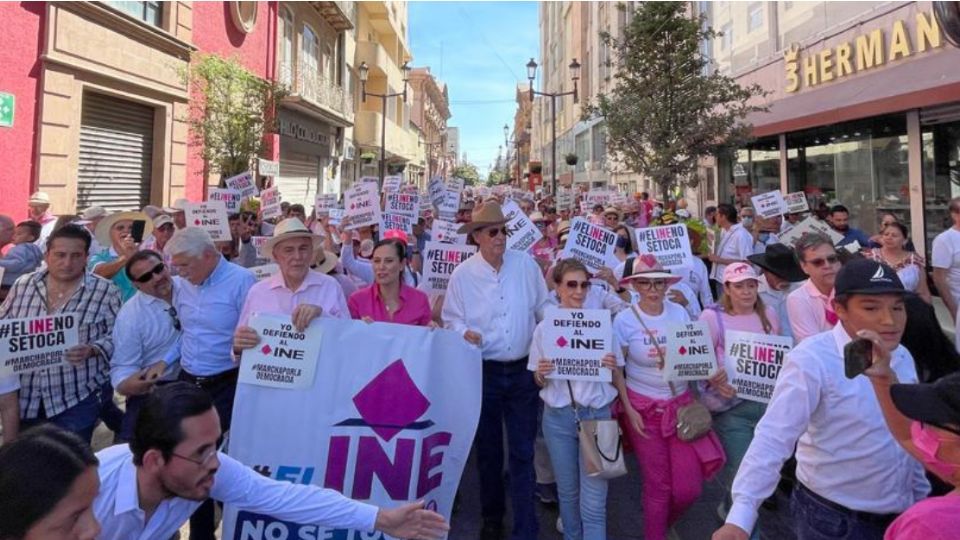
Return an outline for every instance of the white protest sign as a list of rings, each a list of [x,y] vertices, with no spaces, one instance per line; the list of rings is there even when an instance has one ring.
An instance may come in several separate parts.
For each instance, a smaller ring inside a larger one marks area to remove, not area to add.
[[[434,177],[429,181],[428,187],[429,199],[434,206],[439,206],[444,199],[447,188],[440,177]]]
[[[843,235],[832,229],[829,224],[818,219],[814,216],[810,216],[800,222],[784,234],[779,236],[780,242],[791,247],[795,247],[796,243],[805,235],[818,233],[827,236],[835,245],[843,239]]]
[[[317,194],[315,201],[315,211],[317,216],[323,216],[328,215],[328,210],[338,208],[338,195],[330,193],[328,194]]]
[[[555,370],[546,377],[552,379],[609,382],[613,381],[611,369],[602,366],[602,360],[605,355],[613,352],[612,331],[612,323],[609,309],[575,309],[547,308],[544,313],[541,340],[544,356],[554,364]]]
[[[773,191],[751,197],[752,204],[757,214],[763,218],[770,218],[782,215],[787,213],[787,206],[780,191]]]
[[[394,508],[419,499],[449,521],[457,488],[473,442],[480,411],[482,369],[479,349],[466,343],[461,336],[453,331],[405,325],[322,318],[318,320],[323,335],[338,338],[322,340],[314,386],[310,389],[284,389],[238,384],[230,436],[230,456],[274,480],[292,481],[335,490],[355,500],[384,508]],[[389,540],[383,533],[325,527],[314,520],[286,521],[229,504],[224,509],[222,538],[233,540],[321,539],[358,540]]]
[[[582,217],[577,217],[572,220],[569,235],[560,258],[574,258],[583,263],[594,274],[604,267],[615,267],[619,262],[614,255],[617,236],[613,231],[590,223]]]
[[[387,176],[384,179],[382,190],[385,193],[393,193],[399,191],[403,180],[402,176],[398,175],[393,175]]]
[[[387,193],[383,213],[403,215],[408,217],[413,220],[417,220],[419,209],[419,195],[408,193]]]
[[[65,351],[79,343],[78,327],[80,317],[74,313],[65,313],[56,315],[0,320],[0,377],[17,376],[44,369],[58,367],[66,364]]]
[[[459,192],[463,191],[465,184],[465,179],[457,177],[452,177],[447,180],[448,189],[453,190]]]
[[[399,214],[383,213],[381,215],[381,231],[385,232],[389,230],[400,230],[411,236],[413,232],[412,227],[413,223],[413,219],[409,216]]]
[[[380,205],[376,185],[368,183],[361,183],[353,186],[344,192],[345,202],[345,216],[349,221],[346,227],[347,230],[357,229],[362,227],[375,225],[380,223],[381,219]]]
[[[664,374],[664,379],[668,381],[675,380],[706,380],[716,374],[718,368],[710,331],[706,321],[695,321],[671,326],[667,329]]]
[[[458,245],[431,241],[427,241],[423,256],[423,280],[422,291],[430,293],[442,293],[446,291],[450,277],[457,266],[474,254],[477,250],[477,246]]]
[[[266,258],[262,251],[263,247],[266,242],[271,237],[263,236],[251,236],[251,242],[255,250],[257,260],[258,259],[264,259]]]
[[[243,199],[258,196],[259,192],[253,179],[253,174],[250,172],[247,172],[228,178],[224,182],[228,189],[232,189],[238,191]]]
[[[736,389],[738,398],[765,403],[769,402],[786,355],[792,347],[792,338],[788,337],[730,330],[726,330],[724,334],[725,351],[724,366],[731,384]]]
[[[685,267],[693,265],[692,254],[688,232],[686,225],[681,223],[669,225],[636,229],[636,237],[638,253],[643,254],[649,253],[654,255],[663,267],[668,268]]]
[[[280,165],[279,161],[275,161],[258,158],[258,171],[261,176],[270,177],[280,176]]]
[[[508,221],[506,225],[507,231],[507,248],[520,251],[527,251],[537,242],[543,237],[541,232],[513,200],[506,202],[503,206],[502,210]]]
[[[380,185],[379,184],[379,177],[375,176],[362,176],[359,182],[362,183],[372,183]]]
[[[427,194],[420,194],[419,199],[419,214],[422,215],[429,211],[431,214],[434,208],[430,196]]]
[[[580,213],[584,215],[585,215],[591,212],[591,205],[585,200],[581,200],[579,204],[580,208]]]
[[[228,214],[235,214],[240,212],[241,201],[242,199],[240,192],[236,190],[230,189],[210,188],[208,195],[208,201],[220,201],[224,203]]]
[[[590,190],[586,195],[585,199],[589,208],[591,208],[598,204],[606,206],[610,203],[612,197],[614,197],[615,192],[608,190]]]
[[[268,264],[251,267],[248,270],[252,272],[256,280],[262,280],[270,277],[278,273],[280,269],[278,265],[274,263],[270,263]]]
[[[460,192],[447,190],[449,191],[445,191],[444,197],[440,204],[437,206],[438,216],[441,220],[450,221],[454,221],[459,208]]]
[[[557,210],[568,210],[572,209],[574,199],[573,194],[571,190],[565,188],[561,188],[558,193],[556,202]]]
[[[230,231],[226,206],[222,201],[207,201],[199,203],[187,203],[185,210],[185,220],[187,225],[202,229],[208,232],[214,241],[228,241],[232,239]]]
[[[335,226],[340,225],[344,214],[344,210],[339,208],[332,208],[327,211],[330,224]]]
[[[281,201],[279,187],[275,186],[264,190],[260,194],[262,219],[270,219],[282,216]]]
[[[467,234],[461,234],[457,232],[461,224],[435,219],[431,231],[431,240],[436,242],[458,244],[466,244],[467,238]]]
[[[286,389],[308,389],[313,387],[316,369],[322,338],[322,331],[316,321],[301,332],[295,329],[289,316],[284,317],[264,314],[254,314],[250,317],[248,325],[255,330],[261,339],[255,347],[243,351],[239,371],[239,383]]]
[[[789,193],[783,197],[787,207],[786,213],[801,213],[809,211],[809,205],[805,192],[799,192]]]

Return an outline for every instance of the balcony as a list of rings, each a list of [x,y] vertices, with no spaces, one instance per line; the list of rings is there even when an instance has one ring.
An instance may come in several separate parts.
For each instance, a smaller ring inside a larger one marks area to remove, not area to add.
[[[316,66],[301,61],[295,74],[291,64],[281,63],[279,73],[279,80],[290,88],[290,95],[284,100],[293,105],[298,105],[306,106],[313,114],[318,114],[343,127],[352,125],[354,117],[353,100],[344,87],[336,85],[323,74],[319,72]]]
[[[335,31],[340,32],[354,28],[356,17],[356,9],[354,1],[317,1],[311,3],[324,19]]]
[[[403,78],[401,71],[398,65],[389,55],[386,50],[380,43],[360,40],[356,44],[356,65],[359,66],[361,62],[366,62],[370,69],[371,76],[382,76],[397,89],[402,85]]]
[[[386,142],[387,158],[398,158],[403,160],[416,162],[420,153],[416,134],[411,130],[404,130],[395,122],[388,118],[386,122]],[[380,148],[382,117],[381,112],[360,110],[356,114],[356,120],[354,134],[354,139],[359,146],[370,148]]]

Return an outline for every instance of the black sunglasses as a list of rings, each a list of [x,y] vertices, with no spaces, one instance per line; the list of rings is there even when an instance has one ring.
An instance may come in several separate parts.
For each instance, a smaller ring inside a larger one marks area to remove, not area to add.
[[[508,231],[506,227],[500,227],[496,228],[491,228],[487,230],[487,233],[490,238],[494,238],[501,234],[507,237]]]
[[[584,281],[580,282],[575,280],[565,282],[565,286],[570,289],[575,289],[579,286],[580,290],[587,290],[591,287],[592,283],[589,281]]]
[[[179,320],[177,311],[175,307],[171,306],[165,311],[170,315],[175,331],[180,332],[182,329],[181,321]]]
[[[134,279],[135,282],[143,284],[149,282],[154,276],[159,275],[163,272],[165,268],[165,264],[161,262],[144,274]]]

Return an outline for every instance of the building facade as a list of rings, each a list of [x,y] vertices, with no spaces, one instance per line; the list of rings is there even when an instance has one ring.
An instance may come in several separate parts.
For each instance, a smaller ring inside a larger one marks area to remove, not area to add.
[[[449,98],[446,84],[438,80],[431,74],[430,68],[413,68],[410,77],[410,89],[412,96],[411,122],[419,131],[418,146],[422,153],[423,175],[417,179],[419,185],[424,189],[432,176],[446,177],[450,167],[445,150],[447,143],[447,122],[451,116],[449,108]]]
[[[515,95],[517,106],[512,127],[508,127],[507,134],[507,141],[506,176],[515,187],[527,189],[534,191],[540,187],[540,182],[535,181],[531,183],[529,174],[530,148],[532,124],[533,101],[531,100],[528,83],[517,84]]]

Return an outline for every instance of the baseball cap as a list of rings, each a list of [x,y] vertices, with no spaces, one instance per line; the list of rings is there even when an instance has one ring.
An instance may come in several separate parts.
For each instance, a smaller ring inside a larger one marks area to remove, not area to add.
[[[395,239],[399,240],[405,244],[409,244],[408,235],[404,231],[397,229],[390,229],[384,232],[384,239]]]
[[[842,267],[835,280],[834,290],[836,296],[847,294],[877,295],[886,294],[905,294],[906,292],[900,279],[892,268],[882,263],[869,259],[859,258],[849,262]]]
[[[738,262],[727,265],[723,274],[723,282],[726,283],[730,282],[735,283],[752,279],[753,280],[759,281],[759,276],[752,266],[750,264],[742,262]]]
[[[960,373],[953,373],[942,378],[933,383],[921,384],[896,384],[891,387],[891,396],[895,406],[903,414],[909,418],[960,434]]]

